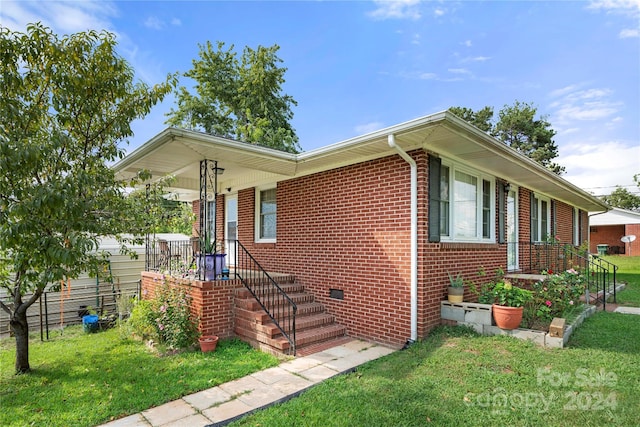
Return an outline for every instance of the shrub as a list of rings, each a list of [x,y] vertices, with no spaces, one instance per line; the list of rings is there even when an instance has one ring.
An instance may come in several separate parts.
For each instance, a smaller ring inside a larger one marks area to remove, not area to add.
[[[165,343],[168,347],[173,349],[189,347],[194,344],[198,336],[197,323],[196,319],[192,315],[190,309],[190,301],[185,291],[181,289],[176,289],[166,286],[161,289],[157,298],[157,316],[155,320],[157,331],[161,342]]]
[[[155,321],[156,315],[154,307],[156,301],[150,300],[140,300],[135,302],[129,318],[126,323],[131,332],[143,339],[158,339]]]
[[[191,314],[189,297],[184,290],[173,288],[166,284],[158,290],[154,299],[137,302],[128,321],[133,333],[144,339],[152,339],[166,346],[170,349],[176,349],[187,348],[194,344],[199,334],[197,327],[197,319]]]

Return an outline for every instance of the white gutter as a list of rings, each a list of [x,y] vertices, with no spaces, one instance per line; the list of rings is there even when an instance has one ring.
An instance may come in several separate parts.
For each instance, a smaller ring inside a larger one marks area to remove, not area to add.
[[[410,268],[411,280],[411,288],[410,292],[411,302],[411,341],[417,341],[417,278],[418,274],[417,265],[418,254],[417,201],[417,164],[403,149],[395,144],[395,134],[388,134],[388,144],[391,148],[395,149],[404,160],[410,164],[411,179],[410,188],[410,220],[411,260]]]

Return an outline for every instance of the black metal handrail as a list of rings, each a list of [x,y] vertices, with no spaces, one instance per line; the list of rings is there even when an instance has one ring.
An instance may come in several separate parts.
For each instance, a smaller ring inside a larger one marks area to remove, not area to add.
[[[616,278],[617,266],[597,256],[586,252],[573,245],[551,242],[519,242],[509,244],[516,245],[520,261],[520,271],[527,273],[541,273],[542,271],[559,272],[573,268],[586,276],[588,296],[595,295],[594,300],[601,303],[606,310],[606,301],[609,291],[613,293],[614,303],[616,299]]]
[[[290,344],[289,350],[289,354],[296,356],[296,323],[297,305],[278,284],[262,267],[258,262],[239,241],[235,241],[236,245],[235,264],[235,275],[252,294]]]

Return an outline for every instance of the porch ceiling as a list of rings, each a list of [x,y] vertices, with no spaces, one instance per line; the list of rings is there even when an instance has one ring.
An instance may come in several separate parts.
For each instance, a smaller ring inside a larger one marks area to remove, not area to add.
[[[182,200],[192,200],[198,198],[199,180],[199,162],[204,159],[217,160],[219,167],[226,169],[218,179],[220,192],[224,193],[229,187],[233,193],[238,190],[266,184],[396,154],[388,145],[387,135],[394,134],[397,145],[408,151],[421,148],[440,156],[460,161],[489,174],[592,212],[607,210],[607,206],[596,198],[542,167],[533,161],[448,112],[442,112],[407,122],[325,147],[296,155],[250,144],[234,141],[197,132],[171,128],[166,129],[114,166],[120,177],[128,177],[143,169],[150,170],[156,179],[171,174],[176,176],[176,182],[171,190]]]

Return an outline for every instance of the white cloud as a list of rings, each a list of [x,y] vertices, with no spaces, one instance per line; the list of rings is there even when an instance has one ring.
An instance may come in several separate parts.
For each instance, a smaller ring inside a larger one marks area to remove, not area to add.
[[[440,17],[446,14],[446,10],[445,10],[441,8],[437,8],[435,9],[434,10],[434,16],[439,17]]]
[[[619,36],[621,38],[635,38],[640,37],[640,31],[637,29],[624,29],[620,31]]]
[[[616,185],[628,185],[633,184],[633,176],[640,172],[639,162],[640,158],[640,146],[630,146],[618,141],[611,141],[595,144],[588,144],[581,141],[559,146],[559,156],[556,160],[560,164],[566,167],[566,173],[563,177],[579,187],[593,192],[599,195],[610,193]]]
[[[158,18],[154,16],[149,16],[144,22],[144,26],[148,28],[156,30],[160,30],[164,28],[165,24],[163,21]]]
[[[437,74],[433,73],[423,73],[419,74],[418,78],[422,80],[432,80],[437,78]]]
[[[181,20],[178,18],[172,18],[171,23],[171,25],[176,26],[181,26],[182,24]]]
[[[467,40],[462,43],[462,44],[467,47],[471,47],[472,46],[472,42],[471,40]]]
[[[473,74],[468,70],[463,68],[451,68],[447,70],[451,73],[458,74],[464,74],[469,75]]]
[[[371,122],[369,123],[363,124],[355,126],[354,131],[359,135],[370,133],[383,128],[384,124],[380,122]]]
[[[118,44],[117,51],[126,58],[135,70],[137,77],[150,84],[154,84],[164,79],[165,75],[159,72],[157,61],[145,52],[140,52],[136,43],[125,33],[119,32],[113,22],[120,15],[116,3],[109,1],[51,1],[33,2],[3,1],[0,10],[0,21],[2,25],[15,31],[25,32],[28,23],[41,22],[55,33],[61,35],[90,30],[100,31],[105,30],[115,34]]]
[[[462,63],[473,62],[483,62],[487,61],[491,59],[491,57],[483,56],[476,56],[474,57],[469,57],[463,58],[459,61]]]
[[[396,0],[390,1],[374,0],[374,4],[378,7],[374,10],[367,13],[368,16],[376,20],[397,19],[407,19],[416,20],[422,17],[418,9],[420,1],[418,0]]]
[[[64,2],[59,1],[33,2],[25,2],[3,1],[0,11],[0,20],[6,27],[16,31],[25,31],[28,23],[41,22],[58,34],[67,34],[90,30],[108,30],[113,32],[113,26],[110,19],[118,16],[117,9],[113,3],[109,1],[98,2],[88,1]]]
[[[609,12],[624,13],[632,13],[640,11],[640,0],[592,0],[587,7],[589,9],[601,10],[605,10]]]
[[[611,100],[613,93],[609,88],[596,88],[582,89],[583,84],[575,84],[555,90],[550,93],[551,98],[556,98],[550,103],[550,108],[554,110],[553,115],[553,123],[557,124],[560,128],[571,128],[576,127],[577,121],[593,121],[607,118],[617,113],[624,104]]]

